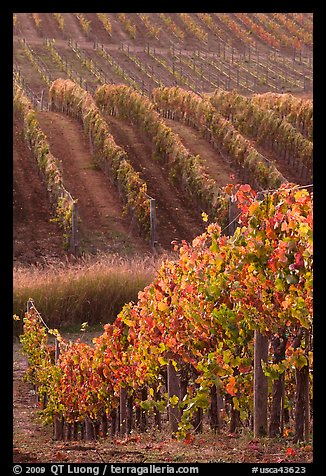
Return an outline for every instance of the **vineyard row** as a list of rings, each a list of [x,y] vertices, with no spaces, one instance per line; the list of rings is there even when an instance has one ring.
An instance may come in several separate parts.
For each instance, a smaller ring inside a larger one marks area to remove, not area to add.
[[[201,432],[208,417],[211,428],[218,433],[223,424],[220,409],[226,407],[230,432],[238,431],[241,426],[253,428],[255,437],[284,435],[284,421],[289,425],[289,410],[293,408],[293,441],[309,440],[312,393],[312,278],[312,196],[308,190],[291,184],[283,184],[279,189],[259,197],[248,185],[230,187],[228,192],[240,210],[239,226],[231,237],[225,237],[217,223],[211,223],[203,234],[195,238],[191,244],[184,242],[178,247],[179,259],[163,261],[152,283],[138,294],[138,301],[126,304],[113,324],[105,324],[103,334],[89,345],[79,341],[66,343],[57,330],[50,331],[58,340],[60,355],[49,344],[47,331],[34,310],[30,309],[24,318],[23,349],[29,360],[27,379],[35,385],[43,408],[40,413],[44,423],[54,423],[54,439],[94,438],[117,434],[125,436],[133,430],[135,421],[145,432],[150,417],[157,429],[161,429],[162,413],[167,411],[170,431],[177,437],[190,440],[195,432]]]
[[[235,13],[231,14],[215,13],[186,13],[168,14],[164,13],[144,14],[139,13],[97,14],[87,14],[77,13],[64,15],[59,13],[48,14],[31,13],[30,16],[38,35],[43,36],[43,17],[47,15],[47,20],[54,24],[58,32],[59,37],[67,38],[69,34],[65,19],[65,15],[73,16],[73,20],[86,39],[97,40],[97,28],[101,29],[101,37],[106,37],[108,41],[112,40],[112,32],[121,29],[130,41],[137,41],[141,38],[145,41],[156,41],[158,45],[164,46],[167,42],[171,45],[182,45],[189,41],[196,41],[204,50],[211,46],[215,47],[217,42],[242,50],[249,44],[254,47],[267,48],[272,48],[276,51],[286,51],[294,54],[303,50],[311,50],[313,41],[312,34],[312,18],[309,14],[281,13],[268,14],[258,13]],[[14,16],[14,31],[19,32],[20,28],[19,15]]]
[[[239,55],[235,53],[233,49],[229,51],[219,47],[216,53],[204,53],[197,50],[190,54],[183,53],[181,49],[171,48],[166,50],[167,54],[163,54],[155,47],[136,48],[126,44],[121,44],[119,51],[110,50],[107,46],[94,42],[94,49],[101,58],[101,68],[96,62],[93,51],[82,49],[75,42],[68,40],[68,47],[79,51],[79,60],[82,66],[88,68],[83,58],[87,57],[87,62],[93,62],[92,72],[99,81],[104,75],[108,78],[113,74],[114,78],[111,82],[117,82],[116,77],[129,85],[149,94],[152,89],[160,84],[169,86],[176,85],[187,88],[195,92],[199,91],[208,92],[218,89],[236,90],[245,94],[261,91],[300,90],[308,90],[312,85],[311,68],[302,62],[293,60],[291,63],[285,56],[279,57],[276,53],[260,54],[254,50],[248,50],[248,54]],[[44,40],[46,46],[51,52],[53,59],[58,62],[58,48],[54,54],[55,44],[53,40]],[[63,58],[66,54],[62,50],[60,54],[62,61],[68,62]],[[73,80],[78,80],[79,73]]]

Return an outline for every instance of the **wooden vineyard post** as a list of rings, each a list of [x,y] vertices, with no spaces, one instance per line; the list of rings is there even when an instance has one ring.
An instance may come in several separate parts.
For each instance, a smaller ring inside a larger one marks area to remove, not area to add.
[[[295,368],[295,378],[296,382],[295,397],[295,406],[294,413],[295,425],[293,441],[296,442],[305,440],[308,441],[310,429],[309,420],[310,415],[309,408],[309,367],[308,358],[306,355],[307,364],[300,368]],[[293,348],[296,349],[301,346],[302,339],[305,335],[305,341],[306,351],[309,347],[309,334],[307,330],[299,329],[298,333],[293,342]]]
[[[78,242],[77,236],[78,232],[77,225],[77,202],[73,200],[72,207],[72,214],[71,233],[71,237],[70,248],[71,252],[75,255],[77,254]]]
[[[138,404],[135,409],[135,427],[139,429],[140,428],[141,414],[141,406]]]
[[[43,111],[43,106],[44,94],[44,90],[43,88],[41,92],[40,107],[40,111]]]
[[[310,337],[309,330],[306,329],[305,334],[305,346],[307,358],[307,365],[305,368],[305,421],[304,425],[305,427],[304,434],[304,438],[306,442],[309,442],[310,436],[310,393],[309,370],[309,361],[308,352],[310,348]]]
[[[155,199],[151,198],[150,199],[150,233],[151,245],[153,249],[155,248],[156,240],[156,212],[155,203],[156,203]]]
[[[27,313],[30,313],[31,310],[34,305],[34,303],[33,299],[29,298],[27,302],[26,309]],[[33,386],[35,391],[36,397],[36,404],[38,404],[38,398],[37,388],[37,384],[34,384]],[[28,360],[28,365],[30,365],[30,363]]]
[[[59,342],[57,338],[55,338],[55,364],[56,364],[60,355],[60,349]]]
[[[267,434],[267,419],[268,397],[268,378],[264,375],[261,363],[262,361],[267,362],[268,358],[268,337],[261,334],[259,330],[255,330],[254,337],[254,437],[257,438]]]
[[[156,405],[154,408],[154,415],[155,425],[156,429],[160,431],[162,428],[162,424],[161,413],[158,409]],[[159,401],[161,400],[161,396],[159,391],[155,391],[154,395],[155,399],[155,401]]]
[[[235,202],[232,201],[231,196],[229,199],[229,224],[227,230],[227,232],[228,236],[232,236],[234,233],[236,229],[237,225],[236,217],[237,215],[238,209]]]
[[[147,411],[143,408],[141,408],[140,417],[140,430],[141,432],[145,432],[147,428],[147,422],[148,420],[147,415]],[[147,387],[145,386],[143,386],[141,390],[141,400],[143,401],[147,400]]]
[[[126,428],[127,434],[130,434],[132,432],[133,426],[133,395],[129,394],[127,397],[127,403],[126,401],[127,409],[127,419]]]
[[[294,442],[303,441],[304,439],[305,410],[305,399],[306,393],[305,389],[306,379],[306,370],[309,366],[306,366],[301,369],[296,368],[295,371],[296,386],[295,405],[295,429]]]
[[[278,435],[283,435],[282,419],[282,409],[284,405],[284,382],[285,384],[284,373],[279,376],[278,379],[273,380],[272,389],[272,395],[271,410],[269,430],[269,436],[274,437]],[[287,340],[284,336],[278,337],[274,336],[272,340],[272,351],[274,355],[273,360],[273,364],[277,364],[282,361],[285,357],[285,352]]]
[[[102,415],[101,422],[100,430],[103,437],[104,438],[106,438],[108,434],[108,421],[107,414],[105,413]]]
[[[30,299],[27,301],[27,303],[26,310],[27,308],[27,313],[29,313],[33,305],[33,301],[34,300]]]
[[[202,408],[198,408],[193,418],[192,422],[194,430],[197,433],[202,433],[203,431],[203,410]]]
[[[178,404],[174,405],[171,403],[171,399],[173,399],[173,397],[177,397],[179,404],[180,398],[180,384],[177,372],[170,358],[167,368],[167,373],[168,393],[169,403],[168,407],[169,417],[169,421],[172,432],[176,432],[178,429],[178,424],[181,418],[181,413],[179,407],[178,409]]]
[[[114,438],[117,432],[117,413],[118,413],[116,408],[112,409],[110,414],[111,422],[111,430],[110,432],[111,438]]]
[[[309,443],[310,435],[310,404],[309,399],[310,401],[309,390],[309,365],[308,365],[304,367],[305,375],[305,394],[304,399],[305,401],[304,406],[305,410],[304,433],[304,440]]]

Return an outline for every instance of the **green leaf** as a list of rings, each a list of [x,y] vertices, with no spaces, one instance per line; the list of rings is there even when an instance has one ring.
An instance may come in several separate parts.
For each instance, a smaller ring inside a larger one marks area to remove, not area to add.
[[[287,276],[286,274],[286,282],[289,284],[297,284],[299,280],[298,276],[292,274],[288,274]]]
[[[154,400],[144,400],[146,401],[141,401],[140,404],[141,408],[147,411],[152,407],[154,402],[152,401]]]
[[[294,363],[295,367],[300,370],[305,366],[307,365],[307,360],[305,356],[304,355],[300,355],[296,357],[295,356]]]
[[[203,409],[207,409],[209,406],[209,401],[208,397],[207,397],[203,395],[198,395],[200,396],[195,397],[194,401],[196,406]]]
[[[155,401],[155,406],[159,412],[161,412],[165,411],[166,407],[166,403],[163,399],[162,401]]]
[[[284,291],[284,283],[282,279],[281,278],[277,278],[275,281],[275,287],[276,291]]]

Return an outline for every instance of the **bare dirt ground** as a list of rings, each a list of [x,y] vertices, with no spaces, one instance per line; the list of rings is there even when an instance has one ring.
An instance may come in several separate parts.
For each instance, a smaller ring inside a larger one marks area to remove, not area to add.
[[[173,131],[179,135],[184,145],[192,154],[201,156],[204,168],[206,169],[208,173],[216,182],[218,186],[222,187],[234,180],[238,183],[241,183],[241,179],[238,176],[236,170],[229,164],[225,160],[213,146],[202,137],[199,131],[197,131],[191,127],[179,122],[169,119],[164,119],[165,122]]]
[[[171,240],[183,240],[190,241],[205,229],[201,216],[201,210],[197,208],[181,189],[173,186],[168,179],[168,172],[167,167],[152,158],[152,145],[148,138],[140,131],[130,124],[115,117],[109,116],[106,118],[116,142],[127,151],[129,159],[136,171],[140,173],[141,177],[146,181],[149,195],[156,200],[157,232],[157,240],[160,246],[171,251]]]
[[[42,181],[38,171],[37,165],[23,138],[22,125],[20,120],[15,117],[13,131],[13,172],[13,238],[14,264],[19,263],[31,264],[38,262],[51,262],[64,258],[63,239],[62,232],[55,223],[50,222],[51,216],[51,209],[45,186]]]

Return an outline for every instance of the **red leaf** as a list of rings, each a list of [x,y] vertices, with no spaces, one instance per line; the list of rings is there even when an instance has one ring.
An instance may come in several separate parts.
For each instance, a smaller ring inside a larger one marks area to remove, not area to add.
[[[302,255],[300,252],[297,252],[295,255],[295,263],[297,267],[302,267],[304,263]]]
[[[295,456],[297,454],[295,450],[292,448],[287,448],[286,452],[284,453],[288,456]]]
[[[186,435],[185,440],[184,438],[184,443],[186,444],[190,444],[194,441],[195,437],[195,436],[188,432]]]

